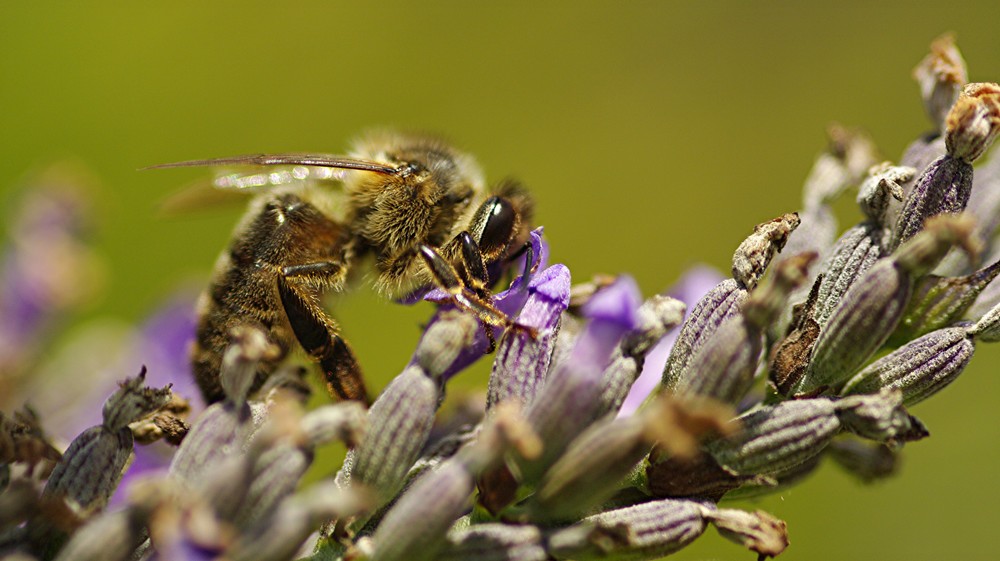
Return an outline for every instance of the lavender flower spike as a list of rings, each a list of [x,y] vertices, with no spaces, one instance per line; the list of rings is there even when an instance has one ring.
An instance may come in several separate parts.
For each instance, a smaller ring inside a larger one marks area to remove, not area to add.
[[[534,334],[525,329],[514,328],[508,331],[498,346],[489,383],[487,398],[487,409],[491,409],[500,402],[512,398],[523,404],[529,402],[544,382],[550,364],[562,313],[568,307],[570,292],[570,272],[564,265],[554,265],[532,278],[528,285],[528,297],[517,317],[518,325],[533,329]]]

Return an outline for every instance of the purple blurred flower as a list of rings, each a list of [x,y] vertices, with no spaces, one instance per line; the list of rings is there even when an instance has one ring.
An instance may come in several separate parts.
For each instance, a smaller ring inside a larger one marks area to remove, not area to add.
[[[641,374],[634,384],[619,412],[620,416],[630,415],[640,406],[650,393],[660,382],[664,367],[679,330],[675,328],[655,346],[647,355]],[[708,265],[696,265],[683,274],[677,282],[666,291],[667,294],[685,303],[690,311],[698,301],[724,278],[720,272]]]
[[[528,478],[537,477],[562,454],[571,441],[592,421],[599,404],[598,399],[602,391],[602,375],[622,337],[637,325],[636,311],[641,303],[641,295],[633,278],[622,275],[611,285],[597,292],[584,306],[583,313],[589,321],[574,342],[572,351],[565,361],[555,365],[546,382],[525,413],[529,423],[545,444],[541,457],[525,466],[524,470]]]
[[[38,348],[43,339],[57,319],[87,302],[99,286],[100,266],[93,251],[87,243],[85,223],[88,219],[88,208],[84,199],[71,182],[47,181],[41,178],[14,213],[9,233],[9,242],[4,251],[0,273],[0,378],[22,374],[28,360]]]
[[[195,384],[189,356],[189,347],[194,341],[196,321],[193,295],[186,291],[171,297],[140,329],[132,360],[146,365],[148,370],[147,383],[152,386],[160,387],[170,384],[174,393],[189,400],[192,418],[197,416],[204,408],[204,404]],[[153,472],[164,471],[169,465],[176,447],[160,441],[147,445],[136,446],[134,460],[125,473],[121,483],[111,500],[111,506],[117,506],[122,502],[132,481]]]

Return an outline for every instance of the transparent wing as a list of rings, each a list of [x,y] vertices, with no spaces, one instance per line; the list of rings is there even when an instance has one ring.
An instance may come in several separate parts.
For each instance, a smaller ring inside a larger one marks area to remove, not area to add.
[[[146,170],[185,167],[216,167],[273,168],[271,169],[246,169],[239,172],[219,174],[213,182],[213,186],[220,189],[243,190],[277,186],[310,179],[317,180],[340,180],[345,170],[357,170],[389,175],[400,173],[401,169],[389,164],[347,157],[319,154],[285,153],[287,154],[256,154],[178,162],[154,165],[142,169]]]

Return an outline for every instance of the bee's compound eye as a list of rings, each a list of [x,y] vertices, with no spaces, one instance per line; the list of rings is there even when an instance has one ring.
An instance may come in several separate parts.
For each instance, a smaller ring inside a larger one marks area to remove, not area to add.
[[[484,202],[477,212],[473,221],[472,232],[486,261],[496,260],[506,248],[514,234],[514,230],[517,219],[517,213],[509,200],[494,195]]]

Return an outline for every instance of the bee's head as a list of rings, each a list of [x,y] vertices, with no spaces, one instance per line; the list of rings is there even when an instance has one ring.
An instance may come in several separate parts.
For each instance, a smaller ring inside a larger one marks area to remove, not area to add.
[[[521,252],[529,237],[529,233],[533,225],[533,217],[534,203],[527,191],[518,183],[506,179],[494,190],[494,194],[485,200],[475,213],[469,227],[469,232],[478,245],[486,265],[498,264],[503,265]]]

